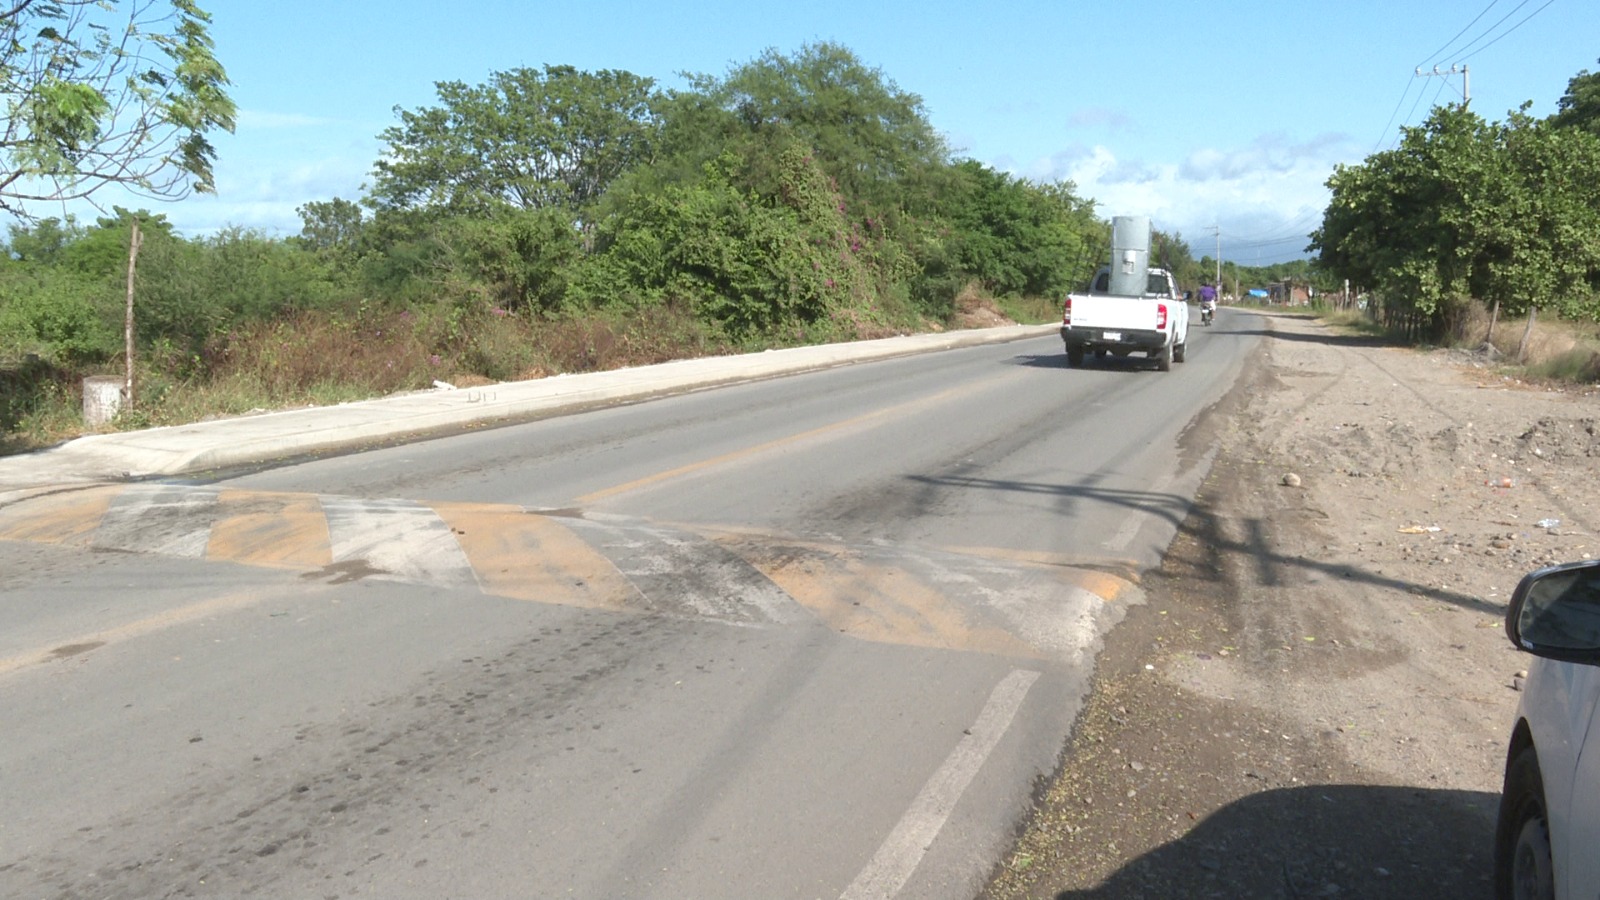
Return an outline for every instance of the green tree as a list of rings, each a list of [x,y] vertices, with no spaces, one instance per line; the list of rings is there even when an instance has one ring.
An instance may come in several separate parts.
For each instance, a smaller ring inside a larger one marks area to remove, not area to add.
[[[1495,129],[1462,106],[1437,107],[1423,126],[1405,129],[1398,148],[1375,154],[1358,166],[1338,166],[1327,184],[1333,194],[1320,228],[1313,233],[1311,247],[1321,252],[1321,265],[1337,277],[1380,290],[1394,304],[1438,323],[1449,306],[1470,296],[1475,269],[1499,224],[1491,212],[1508,190],[1504,160],[1497,150]]]
[[[1333,193],[1321,227],[1313,234],[1312,247],[1320,252],[1319,268],[1363,287],[1377,288],[1391,310],[1419,313],[1436,327],[1444,325],[1454,307],[1471,297],[1491,302],[1510,315],[1552,306],[1568,316],[1600,318],[1600,204],[1588,183],[1600,162],[1600,138],[1585,131],[1532,120],[1523,110],[1504,123],[1488,123],[1459,106],[1436,109],[1422,128],[1406,129],[1399,148],[1374,155],[1358,166],[1340,166],[1327,183]]]
[[[64,220],[52,217],[37,220],[26,226],[13,223],[10,227],[9,256],[18,262],[40,266],[51,266],[59,262],[65,248],[84,234],[83,229],[72,215],[68,215]]]
[[[1087,279],[1098,260],[1093,248],[1101,242],[1102,225],[1093,216],[1093,203],[1077,197],[1070,182],[1040,186],[992,169],[969,159],[955,165],[959,188],[947,193],[941,207],[953,226],[958,270],[981,281],[991,293],[1056,297]]]
[[[107,184],[121,184],[144,196],[171,199],[214,190],[212,168],[215,152],[207,136],[218,129],[232,132],[236,107],[225,91],[229,83],[207,30],[211,17],[190,0],[11,0],[9,10],[0,13],[0,93],[6,98],[6,119],[0,137],[0,209],[26,217],[29,202],[88,198]]]
[[[338,254],[350,253],[356,249],[366,223],[361,205],[335,197],[328,201],[311,201],[297,208],[296,212],[301,217],[303,225],[301,233],[295,240],[302,247],[315,251]]]
[[[1569,81],[1566,92],[1558,101],[1558,111],[1552,118],[1555,125],[1579,128],[1600,136],[1600,71],[1592,73],[1584,69]]]
[[[419,208],[474,214],[501,208],[537,209],[559,207],[582,213],[623,171],[651,157],[656,127],[653,106],[658,97],[653,80],[622,71],[583,72],[570,66],[546,66],[541,70],[522,68],[493,74],[487,84],[472,86],[456,81],[435,84],[442,105],[411,110],[394,109],[402,121],[379,134],[389,147],[376,165],[372,196],[380,207]]]
[[[1566,317],[1600,320],[1600,198],[1593,190],[1594,173],[1600,170],[1600,134],[1535,121],[1523,113],[1515,114],[1501,130],[1500,142],[1508,171],[1509,188],[1499,204],[1483,213],[1494,222],[1495,243],[1487,250],[1479,281],[1480,294],[1501,303],[1511,315],[1537,308],[1549,308]]]
[[[678,171],[693,170],[729,149],[746,162],[742,186],[764,194],[773,191],[782,175],[776,162],[790,142],[808,148],[857,216],[893,216],[903,211],[929,213],[943,176],[948,174],[948,148],[928,119],[920,96],[902,90],[880,70],[864,64],[848,47],[820,41],[787,56],[772,49],[720,79],[703,75],[693,78],[694,93],[675,96],[665,126],[663,156],[682,158]]]

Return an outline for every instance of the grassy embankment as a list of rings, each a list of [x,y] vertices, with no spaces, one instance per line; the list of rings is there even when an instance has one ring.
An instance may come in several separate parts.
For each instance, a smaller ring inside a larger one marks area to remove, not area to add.
[[[601,315],[554,320],[488,313],[466,319],[405,311],[347,314],[308,313],[220,336],[200,359],[159,352],[143,353],[136,364],[136,403],[102,431],[116,431],[182,424],[261,411],[340,403],[429,388],[436,380],[463,387],[657,363],[677,359],[745,352],[814,342],[802,332],[733,346],[712,336],[689,314],[659,307],[623,318]],[[30,451],[83,435],[81,378],[95,374],[121,375],[121,361],[89,370],[67,369],[36,358],[0,362],[0,454]],[[1036,323],[1052,321],[1060,314],[1054,301],[1041,298],[993,298],[970,286],[957,299],[955,316],[948,322],[915,322],[858,328],[855,337],[864,339],[911,331],[970,327],[1002,320]]]

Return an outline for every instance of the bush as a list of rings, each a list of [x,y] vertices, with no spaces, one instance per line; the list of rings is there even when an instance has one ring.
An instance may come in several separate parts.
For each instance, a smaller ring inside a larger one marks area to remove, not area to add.
[[[0,353],[18,357],[29,353],[68,364],[104,361],[122,350],[122,335],[114,323],[115,307],[107,292],[89,278],[54,269],[7,269],[0,272]]]

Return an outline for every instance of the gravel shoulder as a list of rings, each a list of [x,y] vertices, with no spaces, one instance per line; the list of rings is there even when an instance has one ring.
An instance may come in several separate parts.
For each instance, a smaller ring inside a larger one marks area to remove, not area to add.
[[[1095,685],[1055,781],[1041,787],[1033,819],[983,895],[984,900],[1173,897],[1488,897],[1494,813],[1519,672],[1527,666],[1502,633],[1505,601],[1523,572],[1600,552],[1600,450],[1593,389],[1549,389],[1509,379],[1469,353],[1400,349],[1296,315],[1227,310],[1223,327],[1261,330],[1265,339],[1240,384],[1198,422],[1190,438],[1216,444],[1217,460],[1160,570],[1144,576],[1148,600],[1113,631],[1099,660]]]

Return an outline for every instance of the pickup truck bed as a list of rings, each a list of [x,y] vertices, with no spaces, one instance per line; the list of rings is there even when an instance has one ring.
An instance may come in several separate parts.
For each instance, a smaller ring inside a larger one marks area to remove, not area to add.
[[[1069,295],[1065,300],[1061,333],[1070,367],[1081,366],[1090,350],[1100,357],[1110,354],[1126,356],[1139,351],[1158,361],[1161,371],[1170,371],[1172,362],[1184,362],[1188,330],[1188,306],[1186,300],[1178,294],[1169,274],[1159,269],[1149,270],[1149,290],[1142,298],[1103,293],[1108,271],[1102,268],[1091,285],[1090,293]]]

